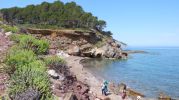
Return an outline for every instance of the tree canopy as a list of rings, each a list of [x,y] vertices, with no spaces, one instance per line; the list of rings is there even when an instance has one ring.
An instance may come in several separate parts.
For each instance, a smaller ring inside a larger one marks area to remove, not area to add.
[[[29,24],[44,25],[48,25],[60,27],[69,28],[83,28],[96,29],[100,31],[102,31],[106,26],[106,22],[103,20],[99,20],[98,17],[92,15],[94,14],[87,12],[84,11],[82,7],[78,5],[74,2],[64,3],[60,1],[56,1],[52,3],[44,2],[43,2],[39,5],[29,5],[23,8],[16,7],[10,8],[1,9],[0,11],[2,14],[5,21],[11,24]]]

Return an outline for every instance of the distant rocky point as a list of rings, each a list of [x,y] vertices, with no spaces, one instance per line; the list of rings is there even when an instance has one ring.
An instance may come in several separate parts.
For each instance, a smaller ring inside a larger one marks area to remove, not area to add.
[[[128,54],[141,53],[149,53],[147,51],[137,50],[124,50],[124,52],[126,52]]]

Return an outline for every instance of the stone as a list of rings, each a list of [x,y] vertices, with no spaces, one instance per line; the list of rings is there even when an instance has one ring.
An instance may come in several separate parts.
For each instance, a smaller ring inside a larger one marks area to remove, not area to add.
[[[69,50],[67,51],[69,55],[79,56],[80,54],[80,50],[79,46],[75,45],[71,45],[73,46],[69,46]]]
[[[65,58],[69,57],[69,55],[63,51],[58,51],[56,55],[60,57]]]
[[[55,72],[55,70],[48,70],[48,72],[47,72],[52,78],[59,79],[59,77],[58,73]]]
[[[13,33],[11,32],[6,32],[5,35],[7,36],[9,36]]]

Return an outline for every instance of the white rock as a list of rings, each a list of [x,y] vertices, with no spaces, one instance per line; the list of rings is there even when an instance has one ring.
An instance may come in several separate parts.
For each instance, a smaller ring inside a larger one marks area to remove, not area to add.
[[[65,58],[69,57],[70,56],[66,53],[62,51],[58,51],[58,53],[56,55],[60,57]]]
[[[55,72],[55,70],[48,70],[48,74],[54,77],[58,77],[59,76],[58,73]]]
[[[71,45],[70,47],[69,45],[69,48],[67,52],[68,52],[68,54],[76,56],[80,55],[80,50],[79,46],[75,45]]]
[[[63,81],[65,79],[64,76],[60,75],[59,74],[59,79],[57,80]]]
[[[11,32],[6,32],[5,35],[7,36],[9,36],[13,33]]]

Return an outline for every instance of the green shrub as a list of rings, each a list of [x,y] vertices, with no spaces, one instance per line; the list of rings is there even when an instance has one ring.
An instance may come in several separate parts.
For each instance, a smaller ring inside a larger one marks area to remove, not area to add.
[[[49,56],[45,58],[44,61],[45,62],[47,66],[51,67],[63,64],[65,63],[64,59],[61,58],[57,56]]]
[[[5,25],[1,25],[0,28],[2,28],[6,31],[4,32],[10,32],[11,31],[13,33],[17,33],[19,31],[18,27],[14,26]]]
[[[19,43],[21,39],[22,38],[28,36],[24,34],[13,34],[11,35],[10,36],[10,40],[15,41],[17,43]]]
[[[41,95],[42,93],[42,98],[50,98],[52,96],[50,90],[51,92],[50,87],[50,83],[48,79],[48,74],[47,76],[45,64],[41,61],[39,60],[35,60],[37,61],[34,61],[26,65],[17,67],[16,71],[15,72],[11,78],[10,77],[10,81],[8,93],[13,97],[18,94],[21,93],[29,88],[33,88],[32,89],[40,91]]]
[[[52,100],[52,94],[50,88],[50,84],[46,70],[47,70],[46,63],[42,61],[37,58],[36,54],[41,54],[47,52],[49,44],[47,41],[43,40],[39,40],[34,37],[30,35],[26,35],[14,34],[9,37],[17,43],[17,44],[11,48],[7,55],[6,60],[5,60],[8,67],[6,67],[6,72],[10,74],[11,77],[10,78],[9,82],[8,93],[10,97],[15,98],[16,96],[23,95],[24,92],[29,89],[37,90],[41,95],[41,100]]]
[[[12,47],[12,48],[9,52],[9,53],[6,58],[5,61],[8,66],[9,67],[5,68],[7,73],[10,74],[12,74],[16,69],[16,67],[20,66],[25,65],[37,59],[34,53],[32,52],[34,51],[25,50],[21,49],[23,50],[17,49],[19,47],[14,46],[16,47]]]
[[[49,42],[46,41],[46,40],[36,40],[36,41],[35,40],[32,47],[34,48],[34,51],[36,54],[44,54],[44,53],[47,53],[49,47]],[[35,47],[35,48],[34,47]]]
[[[19,47],[13,47],[13,49],[9,51],[9,53],[6,58],[6,64],[10,66],[15,66],[24,65],[29,63],[37,59],[33,51],[29,50],[27,50],[21,49],[23,50],[17,49]]]
[[[30,35],[24,35],[17,34],[13,35],[9,38],[12,40],[20,44],[18,45],[23,49],[32,50],[37,54],[42,54],[47,53],[49,46],[49,42],[45,40],[40,39],[42,40],[37,39],[34,37]]]

